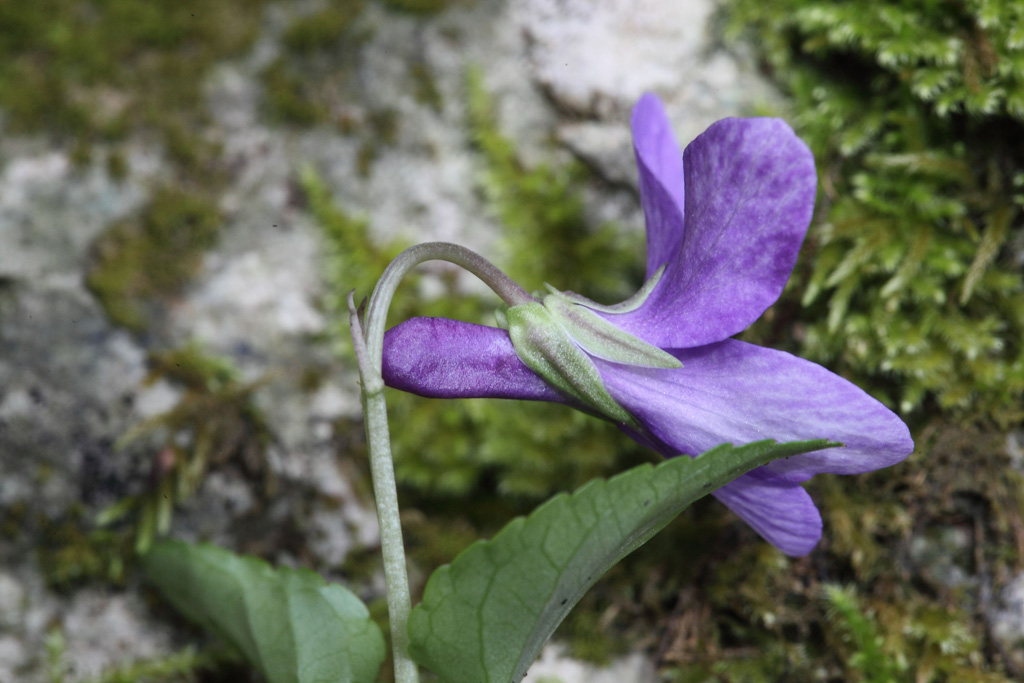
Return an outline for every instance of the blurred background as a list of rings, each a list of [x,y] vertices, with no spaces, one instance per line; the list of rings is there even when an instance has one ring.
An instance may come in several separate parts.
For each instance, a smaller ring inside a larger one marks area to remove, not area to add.
[[[782,115],[815,150],[820,181],[816,218],[784,297],[742,338],[797,353],[846,376],[898,411],[913,429],[918,451],[898,467],[861,477],[818,476],[808,485],[825,518],[825,539],[808,558],[783,557],[715,501],[702,501],[603,579],[569,618],[527,681],[1009,681],[1024,678],[1024,7],[1018,0],[720,0],[0,0],[0,682],[255,681],[234,655],[174,613],[142,580],[134,557],[160,535],[209,541],[281,564],[310,567],[352,588],[383,618],[382,578],[344,296],[366,296],[391,256],[415,242],[448,239],[482,252],[530,290],[549,282],[610,304],[631,294],[642,281],[644,240],[628,125],[630,107],[645,90],[663,97],[682,146],[719,117]],[[415,596],[431,570],[552,494],[655,458],[607,425],[567,409],[497,401],[432,401],[391,392],[389,404]],[[469,277],[430,264],[403,286],[391,316],[440,315],[493,325],[497,300]]]

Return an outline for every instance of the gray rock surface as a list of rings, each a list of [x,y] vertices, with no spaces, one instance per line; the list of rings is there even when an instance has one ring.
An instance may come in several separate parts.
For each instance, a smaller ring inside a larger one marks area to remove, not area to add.
[[[1007,585],[998,597],[998,607],[990,613],[991,632],[998,644],[1006,654],[1018,671],[1024,670],[1024,572]]]
[[[521,683],[554,683],[558,681],[565,683],[639,683],[656,682],[658,678],[651,662],[639,653],[619,658],[608,666],[600,667],[578,661],[566,655],[565,648],[557,643],[551,643],[544,648],[539,659],[532,667]]]
[[[560,142],[612,180],[636,185],[628,122],[631,107],[644,92],[655,92],[663,99],[682,147],[720,117],[749,114],[754,106],[780,105],[778,96],[744,58],[724,49],[715,31],[715,2],[674,2],[670,0],[525,0],[515,5],[529,42],[529,59],[536,81],[560,109],[575,115],[556,122],[556,133]]]

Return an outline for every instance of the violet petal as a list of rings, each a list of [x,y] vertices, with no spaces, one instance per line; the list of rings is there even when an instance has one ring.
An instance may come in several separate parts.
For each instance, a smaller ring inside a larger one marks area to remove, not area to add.
[[[632,312],[605,316],[623,329],[661,348],[686,348],[720,341],[745,329],[776,301],[792,270],[813,211],[816,183],[813,155],[783,120],[766,118],[725,119],[712,125],[686,148],[683,160],[685,180],[685,222],[680,243],[662,278],[644,305]],[[659,182],[647,181],[644,187],[658,187],[674,180],[675,172],[669,164],[648,166]],[[648,206],[645,202],[645,213],[654,213],[658,228],[647,230],[659,235],[669,221]],[[660,256],[668,239],[660,236],[649,249],[649,270],[651,249]],[[648,122],[652,131],[661,131],[660,125]],[[645,151],[644,159],[662,157]],[[643,140],[654,134],[640,133]]]
[[[645,219],[647,235],[647,256],[646,277],[650,278],[661,265],[671,261],[681,242],[683,233],[683,216],[684,186],[683,157],[660,99],[649,92],[643,96],[634,107],[631,120],[634,150],[638,168],[640,196]]]
[[[423,396],[438,398],[504,398],[563,402],[561,395],[530,370],[518,357],[506,331],[501,329],[442,318],[413,318],[385,332],[382,373],[387,386]]]
[[[653,437],[675,450],[666,454],[699,454],[723,442],[741,444],[769,438],[782,442],[822,438],[844,443],[846,447],[827,449],[776,461],[753,472],[750,476],[769,483],[790,484],[801,482],[818,473],[856,474],[889,466],[901,461],[914,450],[907,426],[890,410],[848,381],[815,364],[786,353],[728,339],[717,344],[672,352],[684,365],[679,369],[656,369],[624,366],[594,359],[611,395],[649,430]]]
[[[796,484],[782,485],[767,483],[745,475],[716,490],[713,495],[732,510],[764,538],[784,553],[791,556],[802,556],[810,552],[820,539],[822,531],[822,519],[810,496],[801,486]]]

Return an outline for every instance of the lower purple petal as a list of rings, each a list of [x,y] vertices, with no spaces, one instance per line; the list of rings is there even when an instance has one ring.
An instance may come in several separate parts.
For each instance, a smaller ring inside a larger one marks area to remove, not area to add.
[[[413,318],[387,331],[384,340],[382,375],[387,386],[423,396],[437,398],[501,398],[565,402],[559,393],[549,386],[519,359],[505,330],[442,318]]]
[[[668,455],[681,453],[695,455],[723,442],[738,444],[771,438],[781,442],[823,438],[843,443],[846,447],[824,450],[776,461],[749,475],[768,483],[799,483],[818,473],[856,474],[889,466],[901,461],[914,450],[908,428],[895,414],[853,384],[815,364],[786,353],[731,340],[696,348],[670,351],[684,363],[682,368],[669,370],[632,367],[595,360],[611,395],[644,425],[650,434],[673,450]]]
[[[799,485],[774,484],[761,481],[749,475],[745,475],[713,492],[714,496],[731,509],[769,542],[787,555],[800,556],[808,554],[821,538],[822,522],[820,514],[808,493]]]

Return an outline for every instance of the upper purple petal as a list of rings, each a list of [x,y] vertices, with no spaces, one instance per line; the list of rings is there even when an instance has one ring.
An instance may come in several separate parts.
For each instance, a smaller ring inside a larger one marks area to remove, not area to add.
[[[676,228],[670,204],[683,196],[677,167],[668,160],[677,152],[660,109],[648,101],[634,123],[645,215],[648,222],[648,274],[653,260],[666,259],[668,268],[644,305],[628,314],[604,314],[620,328],[662,348],[686,348],[721,341],[745,329],[777,300],[792,270],[813,212],[816,178],[812,153],[783,120],[765,118],[727,119],[716,122],[686,148],[683,158],[685,184],[684,221]],[[650,149],[660,140],[666,151],[658,153]]]
[[[809,495],[801,486],[793,484],[774,484],[758,480],[749,474],[738,478],[713,492],[714,496],[731,509],[763,537],[787,555],[802,556],[810,552],[821,538],[822,522],[820,514]]]
[[[504,398],[563,402],[561,395],[525,365],[518,357],[506,331],[501,329],[442,318],[413,318],[387,331],[384,340],[382,374],[387,386],[423,396],[438,398]]]
[[[672,258],[683,237],[683,218],[684,186],[683,157],[660,99],[649,92],[643,96],[634,107],[631,120],[634,150],[638,168],[640,197],[645,219],[647,235],[647,258],[646,277],[651,277],[658,268]]]
[[[665,455],[699,454],[725,441],[740,444],[769,438],[782,442],[823,438],[843,443],[845,447],[824,450],[776,461],[748,475],[771,484],[794,484],[822,472],[853,474],[871,471],[900,462],[913,451],[913,442],[906,426],[895,414],[853,384],[815,364],[786,353],[728,339],[717,344],[671,352],[684,363],[681,369],[666,370],[625,366],[594,359],[611,395],[644,425],[651,435],[671,449]]]

